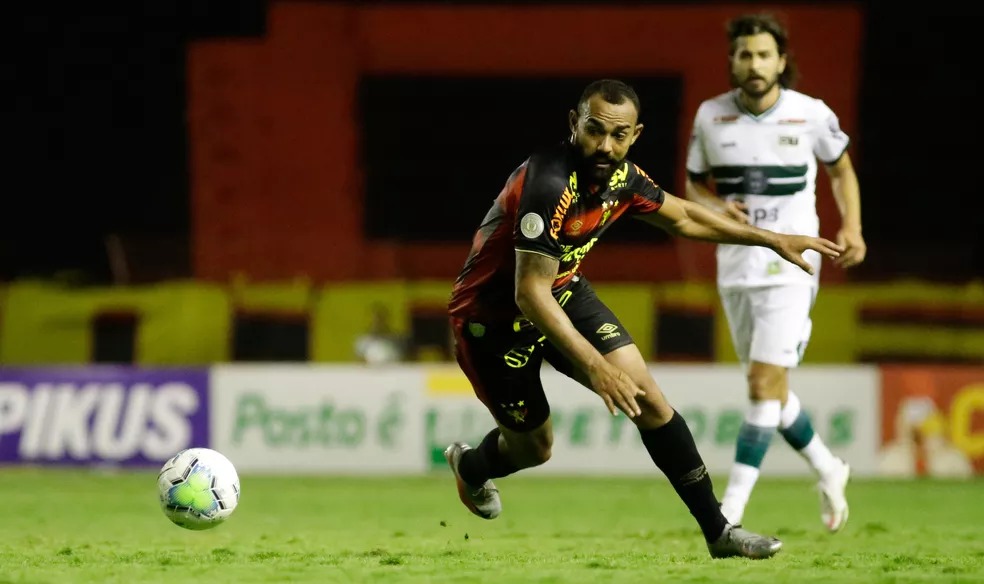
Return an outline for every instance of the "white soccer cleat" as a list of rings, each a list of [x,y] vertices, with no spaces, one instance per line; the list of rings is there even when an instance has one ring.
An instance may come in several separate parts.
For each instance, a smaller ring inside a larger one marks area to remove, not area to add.
[[[477,487],[467,484],[461,477],[458,469],[461,457],[466,452],[472,448],[466,444],[457,442],[448,446],[443,453],[455,477],[460,501],[474,514],[485,519],[495,519],[501,512],[502,507],[498,491],[491,480],[486,480],[484,484]]]
[[[821,520],[830,532],[835,533],[842,529],[848,520],[849,510],[845,492],[850,478],[850,465],[838,457],[837,464],[818,481],[817,486],[819,493],[821,509]]]

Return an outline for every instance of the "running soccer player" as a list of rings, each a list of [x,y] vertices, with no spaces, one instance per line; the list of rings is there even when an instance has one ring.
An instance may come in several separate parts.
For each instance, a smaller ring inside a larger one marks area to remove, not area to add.
[[[780,540],[755,534],[727,521],[714,494],[710,478],[684,419],[668,404],[626,328],[593,291],[580,269],[581,263],[606,230],[622,217],[633,216],[681,236],[705,241],[764,246],[807,271],[815,269],[801,256],[807,249],[836,258],[841,248],[832,242],[809,236],[779,234],[740,223],[665,192],[625,156],[641,132],[639,98],[631,87],[617,80],[600,80],[587,85],[570,117],[571,139],[531,155],[511,175],[474,235],[471,251],[454,286],[448,306],[457,362],[498,424],[475,449],[461,442],[450,444],[444,453],[454,474],[460,499],[472,513],[491,520],[501,512],[501,498],[492,480],[545,463],[551,456],[552,432],[549,408],[539,377],[543,360],[597,393],[614,416],[620,411],[633,420],[654,463],[667,477],[701,529],[712,557],[770,558],[782,548]]]

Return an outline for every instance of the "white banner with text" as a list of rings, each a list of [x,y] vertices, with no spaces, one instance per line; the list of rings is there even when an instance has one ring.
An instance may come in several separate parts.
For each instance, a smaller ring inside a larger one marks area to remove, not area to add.
[[[396,367],[227,365],[211,369],[211,446],[227,455],[244,472],[335,474],[411,474],[446,468],[442,450],[452,441],[463,440],[475,446],[495,424],[483,404],[476,398],[465,376],[453,366],[402,366]],[[547,464],[524,473],[642,475],[656,472],[633,424],[625,415],[610,416],[598,395],[546,366],[541,373],[554,427],[553,457]],[[874,474],[881,435],[879,371],[872,367],[802,367],[791,372],[790,384],[811,416],[815,430],[836,454],[850,461],[858,476]],[[723,365],[652,365],[651,371],[672,406],[686,419],[711,474],[727,474],[734,455],[736,438],[747,407],[745,380],[739,368]],[[776,433],[762,468],[764,476],[810,476],[810,468]]]

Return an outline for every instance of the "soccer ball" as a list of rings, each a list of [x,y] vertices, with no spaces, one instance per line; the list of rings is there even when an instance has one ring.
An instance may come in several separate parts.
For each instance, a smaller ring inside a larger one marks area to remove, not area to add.
[[[236,508],[240,497],[240,483],[237,471],[231,462],[219,452],[205,448],[192,448],[180,451],[165,463],[159,474],[158,485],[161,508],[166,516],[178,526],[193,530],[204,530],[213,528],[228,519]]]

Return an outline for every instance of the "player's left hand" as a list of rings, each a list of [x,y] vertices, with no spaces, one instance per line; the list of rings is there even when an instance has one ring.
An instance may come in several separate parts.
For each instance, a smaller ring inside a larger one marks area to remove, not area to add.
[[[782,257],[812,275],[814,274],[814,267],[801,255],[807,250],[813,250],[833,259],[838,258],[844,251],[844,247],[826,239],[802,235],[779,235],[773,250]]]
[[[835,260],[834,264],[845,268],[849,268],[858,265],[865,259],[866,253],[866,245],[861,233],[860,229],[852,228],[841,228],[838,233],[836,238],[838,244],[844,248],[844,252]]]

